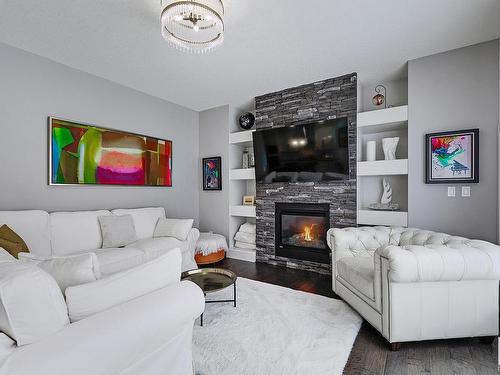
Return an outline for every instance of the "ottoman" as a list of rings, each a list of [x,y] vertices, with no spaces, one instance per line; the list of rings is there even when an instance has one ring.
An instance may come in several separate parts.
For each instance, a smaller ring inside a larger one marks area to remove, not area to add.
[[[215,234],[211,232],[200,233],[200,236],[196,244],[195,251],[195,260],[198,265],[202,265],[215,263],[220,261],[225,258],[225,253],[228,248],[227,243],[225,237],[219,234]]]

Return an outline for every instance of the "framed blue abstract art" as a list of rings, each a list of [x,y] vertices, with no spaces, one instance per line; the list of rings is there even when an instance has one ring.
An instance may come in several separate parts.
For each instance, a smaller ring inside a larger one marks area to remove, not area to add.
[[[426,183],[430,184],[449,183],[479,183],[479,129],[470,129],[468,130],[452,131],[428,134],[426,136]]]

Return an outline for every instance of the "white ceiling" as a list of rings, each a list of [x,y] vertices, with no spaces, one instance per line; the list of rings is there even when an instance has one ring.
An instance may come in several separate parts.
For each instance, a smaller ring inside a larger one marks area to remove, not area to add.
[[[0,0],[0,41],[181,105],[197,110],[228,104],[243,103],[258,95],[297,85],[356,71],[364,84],[404,77],[406,60],[412,59],[496,38],[500,35],[500,0],[226,0],[226,37],[221,49],[207,55],[189,55],[171,48],[161,37],[159,24],[160,0]]]

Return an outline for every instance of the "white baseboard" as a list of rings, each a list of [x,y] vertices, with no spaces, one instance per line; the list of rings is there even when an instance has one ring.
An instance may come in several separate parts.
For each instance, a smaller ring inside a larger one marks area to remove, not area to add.
[[[228,258],[241,260],[255,263],[256,261],[256,250],[244,249],[238,248],[232,247],[234,248],[229,248],[229,249],[226,254]]]

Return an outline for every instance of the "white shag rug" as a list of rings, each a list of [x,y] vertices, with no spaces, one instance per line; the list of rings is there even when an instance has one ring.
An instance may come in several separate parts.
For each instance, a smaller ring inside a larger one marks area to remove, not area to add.
[[[197,375],[303,375],[342,374],[353,344],[361,324],[361,318],[343,301],[238,277],[237,282],[237,308],[230,303],[206,304],[203,327],[199,327],[199,320],[195,323],[194,336],[194,362]],[[207,295],[207,299],[232,299],[233,287]]]

